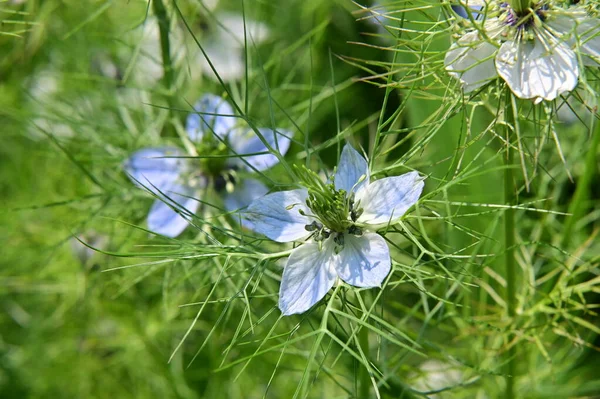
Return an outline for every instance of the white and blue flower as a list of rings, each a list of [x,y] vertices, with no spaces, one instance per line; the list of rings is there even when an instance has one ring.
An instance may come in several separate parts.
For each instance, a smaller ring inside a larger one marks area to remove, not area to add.
[[[584,5],[563,6],[557,2],[542,0],[532,1],[526,10],[517,11],[508,2],[489,0],[468,0],[463,3],[467,8],[454,8],[460,16],[468,16],[467,9],[473,17],[473,29],[464,34],[451,47],[445,57],[446,70],[462,84],[463,89],[467,93],[479,88],[499,76],[504,80],[515,96],[538,103],[544,100],[551,101],[575,88],[585,66],[598,66],[600,61],[600,22]]]
[[[237,171],[263,171],[277,164],[280,159],[271,151],[277,151],[282,155],[286,153],[291,143],[289,132],[272,130],[267,128],[258,129],[262,139],[250,128],[241,128],[236,122],[236,117],[230,104],[219,96],[207,94],[198,101],[194,108],[196,112],[189,115],[186,122],[186,129],[190,140],[203,149],[220,147],[229,151],[227,158],[204,159],[190,156],[178,147],[155,147],[142,149],[134,153],[125,163],[124,167],[127,174],[135,184],[152,192],[157,198],[151,208],[147,220],[149,230],[168,237],[175,237],[182,233],[198,208],[202,194],[208,187],[223,195],[225,209],[232,212],[244,207],[254,200],[268,192],[267,187],[259,181],[251,178],[240,180]],[[245,227],[252,227],[247,222]],[[267,143],[270,149],[262,141]]]
[[[280,288],[279,307],[285,316],[305,312],[325,296],[339,278],[351,285],[358,287],[379,287],[390,271],[391,267],[389,248],[384,238],[376,233],[377,229],[397,222],[417,201],[424,187],[423,179],[417,172],[371,181],[367,161],[351,145],[345,145],[332,183],[323,183],[316,174],[305,169],[299,171],[302,182],[309,188],[271,193],[256,200],[245,210],[245,216],[254,224],[254,230],[277,242],[307,241],[291,252],[285,267]]]

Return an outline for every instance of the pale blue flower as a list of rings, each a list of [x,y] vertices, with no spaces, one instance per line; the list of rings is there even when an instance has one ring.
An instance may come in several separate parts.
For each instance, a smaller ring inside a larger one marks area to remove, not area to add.
[[[477,19],[481,18],[483,15],[479,12],[484,9],[484,4],[478,1],[464,1],[464,6],[462,2],[458,5],[452,5],[451,7],[454,12],[459,16],[465,19],[469,19],[469,11],[471,14],[472,18]]]
[[[178,147],[157,147],[141,149],[133,154],[125,163],[125,170],[135,184],[150,191],[158,197],[151,208],[147,220],[149,230],[168,237],[176,237],[186,228],[193,215],[198,209],[202,192],[210,185],[219,193],[223,193],[225,209],[232,212],[244,207],[257,198],[268,193],[268,188],[258,180],[249,178],[242,181],[235,181],[236,170],[263,171],[278,163],[278,158],[271,153],[254,131],[237,127],[232,107],[220,97],[208,94],[202,97],[195,106],[196,113],[188,115],[186,126],[189,138],[198,145],[207,137],[226,142],[231,150],[231,154],[221,174],[213,176],[199,169],[198,159],[191,158]],[[290,148],[290,132],[276,131],[266,128],[260,128],[259,132],[272,148],[283,155]],[[246,227],[251,227],[251,222],[242,221]]]
[[[589,12],[585,6],[562,7],[559,3],[545,2],[533,2],[527,10],[518,12],[504,1],[488,0],[471,0],[465,5],[472,10],[478,8],[481,13],[473,28],[460,37],[450,48],[444,60],[446,68],[450,75],[460,81],[465,93],[478,89],[497,77],[502,78],[516,97],[533,100],[535,104],[544,101],[553,101],[561,95],[572,91],[577,85],[581,74],[586,66],[598,66],[600,61],[600,20]]]
[[[325,296],[339,278],[351,285],[359,287],[379,287],[391,270],[389,248],[383,237],[376,233],[377,229],[396,222],[416,203],[424,187],[423,179],[417,172],[371,181],[367,161],[351,145],[345,145],[332,184],[321,184],[325,191],[315,194],[312,188],[271,193],[256,200],[247,208],[245,215],[254,225],[254,230],[275,241],[288,242],[309,239],[292,251],[284,270],[280,290],[279,307],[285,316],[305,312]],[[315,199],[321,195],[330,195],[334,200],[320,203]],[[332,212],[341,215],[345,220],[327,219]],[[326,207],[330,212],[322,212]],[[330,203],[338,204],[337,208]]]

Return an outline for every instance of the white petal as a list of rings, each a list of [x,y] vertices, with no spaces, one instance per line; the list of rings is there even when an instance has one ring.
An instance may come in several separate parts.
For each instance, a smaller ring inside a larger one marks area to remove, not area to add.
[[[181,174],[185,173],[188,168],[188,160],[184,158],[176,158],[184,155],[181,150],[175,147],[157,147],[155,148],[146,148],[138,151],[131,155],[124,165],[124,169],[130,178],[138,187],[145,188],[154,193],[160,196],[159,192],[167,189],[177,182]]]
[[[337,277],[333,264],[333,249],[331,243],[327,241],[323,243],[323,248],[319,249],[319,245],[315,243],[306,243],[293,250],[284,269],[280,288],[279,307],[284,315],[303,313],[324,297],[333,286]]]
[[[525,99],[534,99],[535,103],[545,100],[551,101],[557,98],[560,94],[573,90],[577,84],[579,71],[576,54],[564,44],[549,36],[542,41],[537,36],[534,40],[514,42],[510,41],[504,43],[501,47],[496,58],[496,67],[499,75],[504,79],[511,90],[517,97]]]
[[[251,20],[246,17],[245,22],[243,17],[239,14],[221,13],[216,17],[220,24],[217,28],[219,30],[219,34],[227,35],[234,39],[238,44],[239,48],[243,48],[244,44],[244,37],[246,34],[246,39],[250,48],[254,44],[258,44],[267,39],[269,35],[269,28],[263,23]]]
[[[581,51],[586,55],[583,58],[584,64],[590,66],[598,66],[600,63],[600,19],[591,17],[584,19],[577,27],[577,31]]]
[[[236,41],[228,35],[216,35],[207,37],[207,40],[201,43],[209,59],[220,78],[224,81],[233,81],[242,78],[245,74],[245,65],[243,59],[243,53]],[[198,49],[198,63],[202,72],[211,79],[217,81],[217,76],[213,71],[206,57]],[[192,79],[195,75],[192,68]]]
[[[339,276],[347,283],[359,287],[379,287],[390,271],[391,267],[389,248],[384,239],[379,235],[375,233],[366,233],[361,236],[356,236],[349,234],[344,234],[344,243],[343,248],[339,254],[335,256],[335,268]]]
[[[493,56],[497,50],[495,46],[481,39],[477,30],[466,34],[460,38],[451,47],[446,54],[444,62],[447,70],[451,76],[461,81],[465,93],[470,92],[484,85],[497,76],[494,66]]]
[[[175,186],[164,192],[164,200],[159,199],[155,201],[149,212],[147,220],[148,225],[148,229],[154,232],[171,238],[176,237],[188,226],[190,217],[189,214],[195,213],[199,206],[199,201],[186,197],[194,194],[194,190],[185,187]]]
[[[220,77],[224,81],[231,81],[240,79],[245,76],[244,50],[244,36],[245,33],[249,49],[254,44],[258,44],[266,39],[269,35],[269,31],[266,25],[246,19],[245,24],[241,15],[223,13],[216,16],[216,18],[219,22],[202,43],[201,43],[207,55]],[[214,80],[218,79],[212,70],[209,63],[199,50],[198,59],[201,69],[205,75]],[[192,78],[195,78],[194,69],[192,69]]]
[[[240,158],[232,158],[232,164],[241,166],[251,171],[255,170],[262,171],[267,169],[278,163],[279,159],[269,151],[263,142],[253,130],[243,129],[236,129],[231,134],[229,142],[233,151],[238,155],[264,153],[263,154],[247,156]],[[280,130],[276,132],[268,128],[259,128],[258,130],[265,140],[274,151],[278,151],[283,155],[287,152],[290,146],[292,133],[284,130]]]
[[[584,64],[590,66],[597,66],[600,62],[600,19],[587,16],[587,10],[577,7],[569,9],[569,13],[556,15],[546,23],[550,32],[560,40],[566,42],[573,48],[579,49],[582,54]]]
[[[357,192],[362,187],[369,184],[370,175],[369,173],[368,164],[364,157],[359,153],[350,145],[346,144],[343,149],[334,179],[335,186],[336,190],[344,190],[349,194],[354,188],[354,192]],[[357,184],[361,177],[363,177],[363,181]]]
[[[255,231],[261,233],[275,241],[282,242],[288,242],[298,240],[306,237],[310,234],[304,227],[312,222],[311,218],[301,215],[300,210],[307,214],[311,213],[306,205],[306,201],[308,194],[306,189],[298,189],[269,194],[252,202],[245,212],[243,213],[243,217],[253,223]]]
[[[391,223],[401,217],[410,207],[416,203],[424,187],[423,179],[418,173],[413,171],[399,176],[385,178],[375,181],[357,194],[356,201],[360,201],[359,207],[363,209],[363,212],[358,219],[359,223],[374,225],[379,225]]]
[[[212,94],[206,94],[198,100],[194,106],[195,113],[190,113],[186,121],[186,130],[190,139],[198,144],[206,133],[212,134],[213,133],[224,139],[233,128],[236,122],[232,106],[222,97]]]

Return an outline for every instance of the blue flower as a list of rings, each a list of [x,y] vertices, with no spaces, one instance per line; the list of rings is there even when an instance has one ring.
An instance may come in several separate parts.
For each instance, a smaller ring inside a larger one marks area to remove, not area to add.
[[[376,233],[377,229],[397,222],[417,201],[424,187],[423,179],[417,172],[371,181],[367,161],[349,145],[345,145],[332,183],[322,183],[316,174],[306,171],[304,181],[308,188],[272,193],[253,201],[245,212],[245,216],[254,223],[254,230],[277,242],[307,241],[292,251],[284,269],[280,288],[279,307],[284,315],[288,315],[305,312],[325,296],[339,278],[351,285],[359,287],[379,287],[391,269],[389,249],[385,239]]]
[[[459,16],[465,19],[469,19],[469,12],[473,19],[479,19],[484,16],[479,12],[484,9],[485,5],[484,3],[476,0],[474,1],[467,1],[462,4],[457,4],[451,5],[452,10]]]
[[[208,94],[200,99],[194,107],[196,112],[189,115],[186,122],[186,130],[191,141],[198,145],[205,143],[226,143],[231,155],[218,171],[200,170],[198,158],[190,157],[177,147],[155,147],[142,149],[131,155],[124,165],[126,173],[136,185],[153,193],[157,198],[151,208],[147,218],[148,228],[156,233],[169,237],[176,237],[186,228],[199,206],[202,193],[211,186],[218,193],[224,195],[224,207],[231,212],[245,207],[255,199],[268,193],[268,188],[258,180],[249,178],[242,180],[236,179],[238,170],[255,171],[263,171],[277,164],[279,160],[265,145],[259,136],[251,129],[238,127],[232,106],[219,96]],[[259,133],[272,149],[283,155],[289,150],[291,133],[264,128],[259,128]],[[251,222],[241,221],[244,226],[251,228]]]

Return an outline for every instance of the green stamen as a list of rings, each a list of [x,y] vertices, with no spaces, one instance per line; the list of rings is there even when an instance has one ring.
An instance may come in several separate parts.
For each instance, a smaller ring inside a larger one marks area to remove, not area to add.
[[[362,230],[355,228],[354,224],[362,211],[354,201],[354,193],[349,194],[344,190],[336,190],[334,184],[330,183],[324,183],[320,177],[314,172],[309,170],[305,166],[295,168],[301,184],[307,188],[308,192],[308,196],[306,203],[313,215],[318,219],[320,223],[313,222],[312,224],[306,226],[307,231],[318,231],[315,236],[316,240],[327,238],[331,233],[335,233],[334,239],[339,246],[343,248],[343,233],[353,231],[355,235],[362,235]],[[342,240],[341,244],[337,241]]]
[[[510,3],[511,7],[518,13],[522,13],[529,9],[532,5],[532,1],[530,0],[511,0]]]

